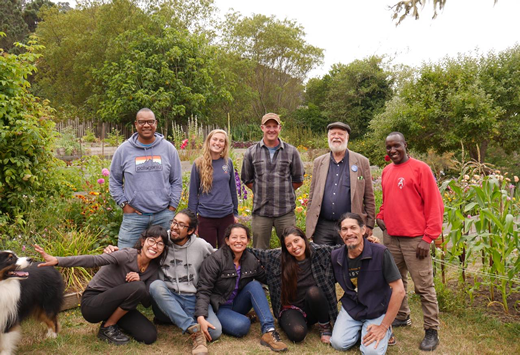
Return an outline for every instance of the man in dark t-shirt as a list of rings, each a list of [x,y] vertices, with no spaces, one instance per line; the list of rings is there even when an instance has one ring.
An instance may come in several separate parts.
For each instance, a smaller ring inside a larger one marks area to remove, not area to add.
[[[363,220],[357,213],[346,213],[338,220],[339,233],[346,246],[334,250],[331,255],[336,279],[345,292],[341,300],[342,306],[334,327],[331,339],[331,344],[335,349],[344,351],[355,345],[361,334],[362,340],[360,349],[362,353],[369,353],[385,354],[391,334],[390,326],[396,315],[404,296],[404,289],[400,274],[391,254],[382,244],[366,243],[363,237],[366,231]]]

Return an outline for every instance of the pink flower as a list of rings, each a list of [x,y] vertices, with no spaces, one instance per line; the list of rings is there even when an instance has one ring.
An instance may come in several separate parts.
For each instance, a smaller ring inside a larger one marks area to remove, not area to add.
[[[25,252],[26,248],[25,245],[22,245],[22,252]]]
[[[97,183],[101,185],[105,183],[105,179],[101,178],[97,180]]]
[[[110,175],[110,173],[108,169],[107,168],[103,168],[102,171],[102,175],[106,177]]]
[[[473,217],[471,215],[467,215],[467,218],[470,219]]]
[[[387,162],[391,160],[392,159],[388,156],[390,155],[385,155],[384,159],[386,160],[384,161],[388,161]]]

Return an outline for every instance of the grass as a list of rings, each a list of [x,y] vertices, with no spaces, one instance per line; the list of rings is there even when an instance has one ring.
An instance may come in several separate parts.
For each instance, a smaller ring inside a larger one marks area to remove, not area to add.
[[[110,345],[98,340],[96,336],[99,325],[86,322],[82,317],[79,308],[61,313],[60,318],[61,331],[57,339],[45,339],[43,326],[31,320],[23,324],[23,336],[17,354],[79,354],[187,354],[191,353],[191,339],[174,326],[158,326],[159,339],[153,345],[145,345],[133,341],[125,346]],[[504,323],[486,314],[483,310],[461,306],[457,311],[441,312],[440,317],[441,323],[440,338],[441,342],[435,354],[520,354],[520,322]],[[388,354],[422,354],[418,346],[424,335],[419,297],[412,294],[409,300],[412,311],[412,326],[394,329],[398,344],[389,348]],[[255,323],[246,337],[239,339],[223,335],[221,339],[208,345],[211,354],[271,354],[270,350],[260,345],[260,325]],[[299,344],[289,343],[284,333],[280,332],[283,340],[288,344],[289,352],[301,354],[329,354],[338,353],[330,347],[320,343],[318,332],[314,328],[303,342]],[[141,309],[151,319],[153,315],[150,309]],[[347,354],[359,354],[359,348],[348,350]]]

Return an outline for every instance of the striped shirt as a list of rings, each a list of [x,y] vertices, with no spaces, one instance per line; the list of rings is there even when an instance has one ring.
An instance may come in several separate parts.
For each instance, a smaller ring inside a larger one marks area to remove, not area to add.
[[[244,156],[241,174],[241,178],[244,184],[253,183],[253,213],[265,217],[280,217],[294,210],[296,206],[295,203],[295,193],[292,183],[299,183],[303,182],[304,176],[304,170],[302,161],[296,148],[290,144],[286,143],[279,139],[280,143],[278,148],[271,161],[269,151],[263,140],[248,148]]]

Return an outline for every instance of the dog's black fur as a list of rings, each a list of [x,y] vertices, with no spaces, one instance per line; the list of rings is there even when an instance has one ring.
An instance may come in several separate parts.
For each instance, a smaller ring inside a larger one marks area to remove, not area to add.
[[[38,268],[37,264],[25,258],[18,258],[12,251],[0,251],[0,293],[5,293],[0,298],[0,312],[0,344],[0,353],[4,352],[8,354],[13,353],[20,334],[20,323],[28,317],[33,316],[38,320],[45,323],[48,328],[47,336],[55,337],[58,330],[57,316],[61,308],[63,301],[64,284],[60,274],[54,267],[44,267]]]

